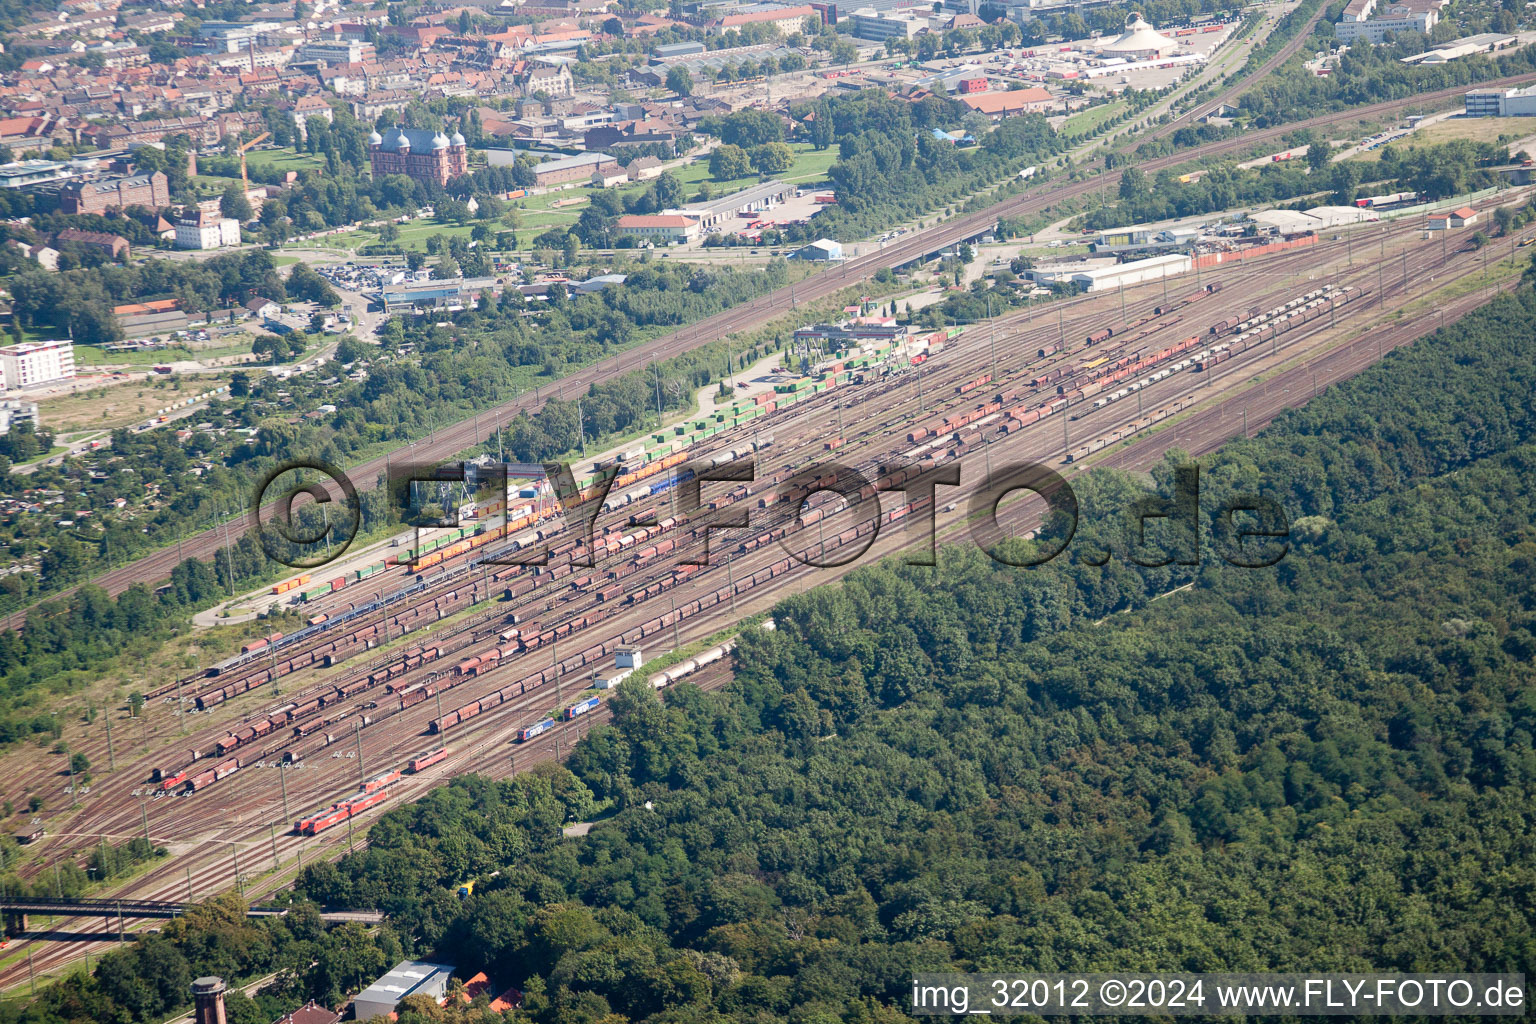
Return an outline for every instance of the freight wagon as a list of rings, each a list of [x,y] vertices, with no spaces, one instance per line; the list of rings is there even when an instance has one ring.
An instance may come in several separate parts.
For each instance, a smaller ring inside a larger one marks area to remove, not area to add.
[[[196,792],[206,787],[216,781],[222,780],[241,768],[244,764],[237,758],[232,758],[212,768],[192,776],[186,781],[187,792]]]

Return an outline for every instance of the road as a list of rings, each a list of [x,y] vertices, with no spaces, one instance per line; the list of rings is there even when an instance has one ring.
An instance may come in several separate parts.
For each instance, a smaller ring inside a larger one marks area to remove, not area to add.
[[[1323,4],[1295,37],[1285,44],[1250,75],[1246,75],[1210,100],[1199,103],[1189,111],[1151,132],[1146,139],[1156,139],[1193,124],[1226,104],[1231,104],[1255,82],[1270,74],[1282,65],[1309,43],[1315,27],[1326,11],[1327,5]]]

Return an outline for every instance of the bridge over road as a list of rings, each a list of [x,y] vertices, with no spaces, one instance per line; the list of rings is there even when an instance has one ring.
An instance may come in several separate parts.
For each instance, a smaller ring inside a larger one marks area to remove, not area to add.
[[[173,901],[98,899],[65,899],[49,897],[0,898],[0,911],[3,915],[7,934],[19,934],[28,930],[27,914],[45,914],[63,917],[102,917],[110,924],[115,918],[120,924],[123,918],[152,918],[167,919],[182,916],[199,904]],[[322,910],[321,918],[329,923],[358,922],[372,924],[382,921],[383,913],[373,910]],[[246,913],[250,917],[285,916],[290,908],[282,906],[251,906]]]

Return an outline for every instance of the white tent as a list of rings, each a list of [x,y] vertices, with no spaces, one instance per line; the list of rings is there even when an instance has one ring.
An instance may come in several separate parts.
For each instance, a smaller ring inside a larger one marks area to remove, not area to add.
[[[1138,13],[1133,13],[1127,17],[1124,33],[1100,46],[1100,52],[1106,56],[1129,58],[1156,56],[1176,52],[1180,44],[1175,40],[1160,34]]]

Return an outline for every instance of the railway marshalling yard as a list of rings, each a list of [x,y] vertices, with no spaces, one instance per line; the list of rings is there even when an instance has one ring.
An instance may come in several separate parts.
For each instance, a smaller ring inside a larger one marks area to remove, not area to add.
[[[994,467],[1024,462],[1045,464],[1068,478],[1096,465],[1147,468],[1176,446],[1198,456],[1374,363],[1386,353],[1466,314],[1517,275],[1516,245],[1536,229],[1474,249],[1471,229],[1426,238],[1420,220],[1363,225],[1303,247],[1107,294],[1095,293],[1015,311],[973,326],[918,366],[903,356],[692,446],[691,465],[732,452],[754,466],[753,481],[703,483],[704,510],[682,516],[673,487],[645,505],[599,514],[593,536],[615,544],[569,549],[579,530],[549,519],[551,559],[541,568],[469,563],[499,546],[489,543],[418,572],[395,566],[304,606],[304,615],[331,613],[415,585],[411,596],[215,677],[183,679],[183,706],[249,679],[258,685],[177,721],[175,695],[161,694],[146,709],[157,730],[143,733],[116,708],[116,770],[110,772],[105,730],[67,724],[64,739],[101,773],[86,792],[65,795],[58,757],[22,749],[5,754],[4,797],[18,806],[41,794],[46,835],[27,848],[22,874],[41,877],[57,861],[82,858],[96,843],[147,834],[173,853],[112,892],[139,899],[196,899],[240,885],[249,898],[289,884],[299,866],[356,847],[375,816],[461,773],[507,776],[561,756],[607,709],[564,720],[563,710],[589,695],[593,672],[612,666],[615,646],[637,643],[649,660],[720,635],[783,598],[927,540],[909,524],[934,516],[939,544],[970,543],[967,505]],[[43,974],[116,941],[99,919],[64,919],[13,944],[0,970],[0,988],[27,984],[29,968]],[[813,493],[803,507],[794,489],[829,475],[833,461],[875,481],[896,466],[959,466],[960,485],[938,489],[937,509],[909,505],[907,491]],[[357,818],[312,836],[294,835],[293,823],[356,793],[360,783],[442,746],[447,758],[390,786],[390,797]],[[159,793],[151,774],[205,770],[232,758],[240,769],[185,796]],[[1018,491],[999,510],[1000,526],[1017,535],[1037,525],[1044,503]],[[748,516],[747,527],[711,529],[705,566],[703,523],[712,514]],[[687,677],[708,688],[731,678],[723,661]],[[264,733],[220,755],[218,742],[264,721]],[[260,674],[313,655],[315,661],[278,678],[279,695]],[[553,714],[558,724],[524,743],[516,734]],[[457,667],[494,649],[499,653],[492,669]],[[632,516],[656,505],[655,527],[634,526]],[[376,646],[342,640],[371,629]],[[1527,200],[1510,191],[1483,207]],[[429,695],[404,707],[398,691]]]

